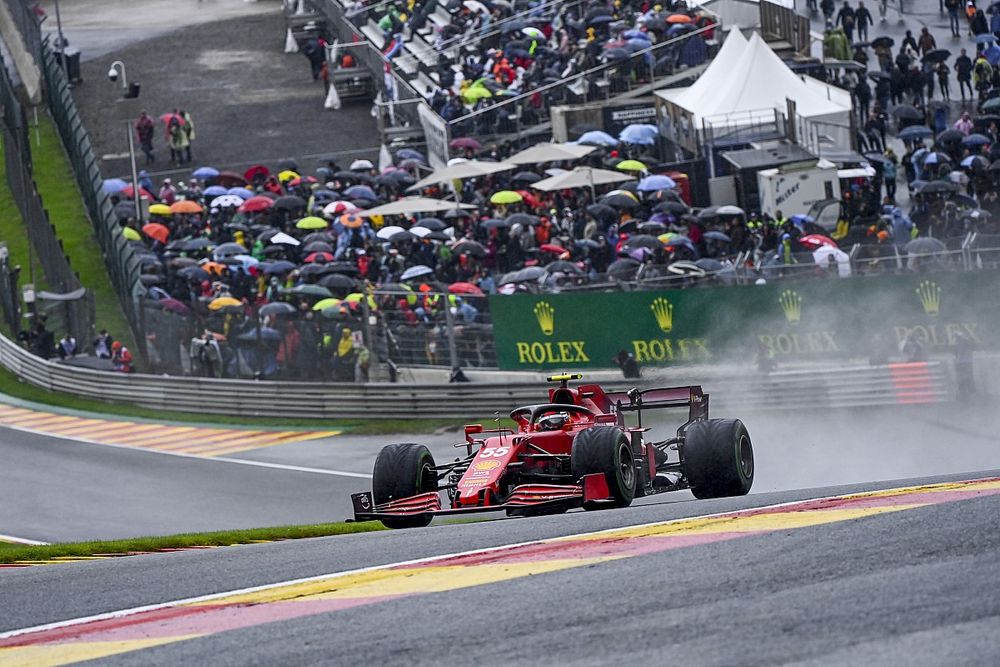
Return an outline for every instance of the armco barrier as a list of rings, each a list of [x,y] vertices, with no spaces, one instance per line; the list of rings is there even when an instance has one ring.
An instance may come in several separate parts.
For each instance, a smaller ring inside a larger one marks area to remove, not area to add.
[[[297,382],[252,381],[121,374],[74,367],[38,358],[4,337],[0,337],[0,364],[30,384],[52,391],[158,409],[213,414],[314,418],[488,418],[498,410],[502,414],[519,405],[543,402],[545,388],[538,383],[494,384],[313,384]],[[668,379],[655,384],[702,384],[711,395],[716,414],[736,414],[734,410],[821,409],[945,402],[953,396],[951,373],[939,362],[868,367],[864,366],[819,370],[802,370],[760,374],[752,371],[736,372],[731,367],[697,371],[698,377],[684,376],[684,369],[673,369]],[[620,390],[636,383],[620,380],[606,385]],[[640,386],[654,382],[648,378]]]

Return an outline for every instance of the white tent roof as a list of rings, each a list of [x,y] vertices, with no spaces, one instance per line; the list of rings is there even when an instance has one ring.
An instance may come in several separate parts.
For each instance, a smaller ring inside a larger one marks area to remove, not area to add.
[[[614,171],[584,167],[578,167],[572,170],[564,172],[539,181],[531,185],[532,188],[543,191],[551,191],[625,182],[635,178],[620,171]]]
[[[695,124],[700,127],[703,120],[712,125],[728,125],[740,122],[735,118],[726,120],[725,115],[742,114],[745,118],[747,112],[768,109],[785,110],[787,97],[796,101],[798,115],[811,118],[849,112],[851,108],[827,97],[798,78],[780,59],[756,32],[745,45],[741,53],[736,53],[737,39],[731,53],[722,54],[734,41],[734,36],[739,32],[734,30],[716,58],[699,80],[689,88],[673,91],[657,91],[657,95],[693,113]],[[701,82],[710,77],[708,86],[703,86]]]

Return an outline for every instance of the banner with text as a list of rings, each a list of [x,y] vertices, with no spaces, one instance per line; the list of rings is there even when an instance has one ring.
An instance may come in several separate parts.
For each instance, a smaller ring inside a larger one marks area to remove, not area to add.
[[[625,292],[490,296],[498,366],[507,370],[600,367],[613,367],[615,357],[622,349],[634,355],[641,365],[664,365],[752,359],[757,354],[773,355],[777,360],[815,361],[840,358],[868,358],[881,351],[897,359],[907,341],[918,343],[930,354],[951,351],[963,340],[977,349],[1000,349],[1000,311],[995,296],[1000,287],[1000,272],[985,271],[964,273],[928,273],[845,279],[823,279],[749,286]]]

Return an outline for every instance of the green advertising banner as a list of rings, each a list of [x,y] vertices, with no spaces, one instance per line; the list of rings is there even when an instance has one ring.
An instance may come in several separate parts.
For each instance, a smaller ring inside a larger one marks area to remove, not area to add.
[[[777,360],[813,361],[851,357],[868,358],[877,347],[896,355],[909,337],[931,353],[946,351],[964,338],[978,349],[1000,349],[1000,271],[955,273],[930,273],[778,282],[765,285],[647,291],[490,296],[490,303],[499,368],[509,370],[614,367],[613,359],[622,349],[633,354],[641,365],[664,365],[752,359],[758,353],[772,354]]]

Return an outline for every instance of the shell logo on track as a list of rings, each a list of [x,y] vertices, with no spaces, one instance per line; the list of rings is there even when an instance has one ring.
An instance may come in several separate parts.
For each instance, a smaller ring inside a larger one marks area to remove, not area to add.
[[[483,472],[492,470],[500,466],[500,462],[496,461],[481,461],[476,463],[473,467],[475,471],[483,471]]]

